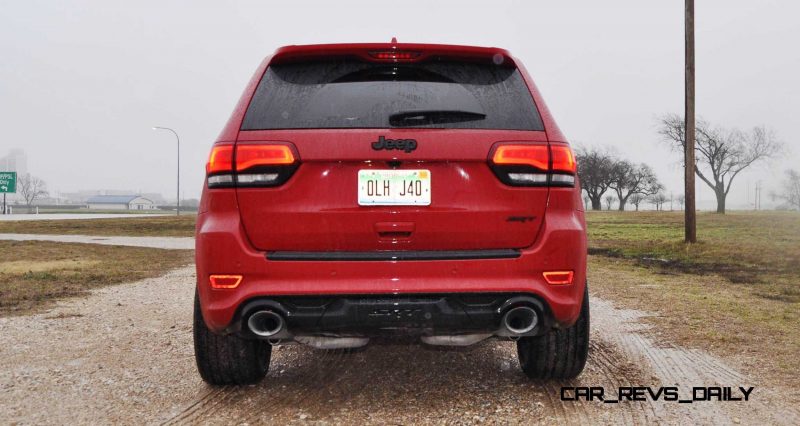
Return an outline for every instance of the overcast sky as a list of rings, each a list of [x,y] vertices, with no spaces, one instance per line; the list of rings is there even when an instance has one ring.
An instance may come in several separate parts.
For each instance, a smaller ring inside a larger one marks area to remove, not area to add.
[[[51,190],[63,192],[87,189],[123,189],[174,194],[175,144],[171,134],[151,131],[153,125],[174,127],[182,136],[182,179],[187,199],[199,196],[207,153],[260,60],[280,45],[339,42],[387,42],[395,35],[399,41],[481,45],[507,48],[527,66],[565,134],[573,143],[609,145],[631,160],[650,163],[670,191],[683,193],[679,157],[659,142],[655,122],[660,114],[683,111],[683,1],[573,1],[465,2],[404,1],[268,2],[170,1],[19,1],[3,1],[0,25],[0,157],[15,147],[27,151],[29,172],[46,179]],[[761,179],[766,189],[776,188],[786,167],[800,167],[800,77],[799,24],[800,4],[793,1],[697,1],[697,113],[714,123],[746,129],[761,124],[772,127],[790,149],[782,159],[738,177],[727,206],[734,208],[745,207],[748,186]],[[698,180],[699,208],[713,208],[713,193]]]

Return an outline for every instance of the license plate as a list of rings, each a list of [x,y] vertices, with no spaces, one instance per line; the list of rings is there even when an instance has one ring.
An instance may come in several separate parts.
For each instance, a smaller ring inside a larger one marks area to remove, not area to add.
[[[370,170],[360,170],[358,174],[358,205],[431,205],[431,175],[429,170]]]

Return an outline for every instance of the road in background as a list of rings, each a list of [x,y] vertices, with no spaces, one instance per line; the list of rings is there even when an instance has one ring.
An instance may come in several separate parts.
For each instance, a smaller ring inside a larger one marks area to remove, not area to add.
[[[0,221],[19,221],[42,220],[86,219],[97,219],[120,218],[131,218],[150,217],[167,216],[170,214],[130,214],[122,213],[118,214],[102,213],[95,214],[93,213],[43,213],[41,214],[22,214],[0,215]]]

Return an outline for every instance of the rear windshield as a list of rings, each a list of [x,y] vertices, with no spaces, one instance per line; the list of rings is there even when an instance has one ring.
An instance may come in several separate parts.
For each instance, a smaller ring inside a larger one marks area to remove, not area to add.
[[[242,130],[326,128],[441,128],[543,130],[542,121],[519,71],[514,67],[490,64],[438,61],[432,61],[416,64],[382,64],[344,59],[298,63],[271,65],[260,82],[244,118]]]

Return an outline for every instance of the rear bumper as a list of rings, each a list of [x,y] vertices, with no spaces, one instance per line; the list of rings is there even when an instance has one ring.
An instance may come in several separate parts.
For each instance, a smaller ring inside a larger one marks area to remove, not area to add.
[[[537,241],[533,246],[518,251],[519,256],[511,257],[434,260],[269,260],[264,252],[256,251],[247,241],[236,209],[199,214],[198,218],[196,246],[197,284],[204,318],[209,328],[216,332],[235,331],[241,308],[247,303],[259,299],[276,299],[299,296],[316,297],[368,295],[385,295],[394,297],[408,295],[499,294],[506,298],[515,295],[527,295],[541,301],[548,312],[552,327],[568,327],[574,323],[580,312],[586,277],[586,243],[583,211],[549,209]],[[238,288],[221,290],[211,289],[207,280],[210,274],[242,274],[244,278]],[[549,285],[543,280],[542,271],[574,270],[573,285]]]
[[[552,326],[552,316],[541,301],[526,295],[487,293],[451,294],[440,295],[362,295],[313,297],[303,296],[287,296],[251,299],[238,309],[226,331],[250,338],[261,338],[248,329],[247,320],[253,313],[264,310],[274,312],[283,318],[284,324],[280,332],[270,337],[274,339],[290,339],[296,336],[330,336],[345,337],[349,336],[368,337],[397,335],[408,336],[429,336],[479,334],[502,336],[518,336],[505,329],[502,316],[513,307],[526,306],[536,311],[536,326],[522,335],[531,336],[541,334]]]

